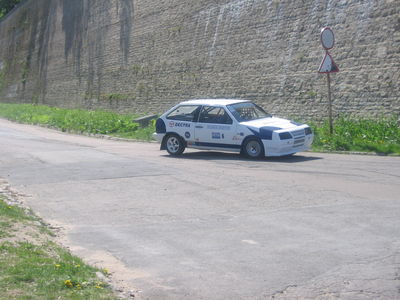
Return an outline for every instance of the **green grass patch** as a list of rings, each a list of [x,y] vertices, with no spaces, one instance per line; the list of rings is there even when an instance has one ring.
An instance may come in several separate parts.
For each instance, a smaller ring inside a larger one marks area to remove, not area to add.
[[[2,199],[0,196],[0,218],[3,219],[7,219],[14,222],[16,221],[20,222],[27,221],[33,221],[36,219],[31,215],[27,214],[25,210],[19,207],[15,206],[8,205],[6,202],[2,201]]]
[[[15,235],[15,230],[13,225],[17,222],[21,223],[25,223],[29,221],[35,221],[34,217],[29,215],[21,208],[14,206],[9,205],[0,198],[0,239],[5,238],[11,237]]]
[[[95,274],[101,270],[85,264],[81,259],[72,255],[65,249],[55,244],[45,230],[39,230],[44,225],[37,225],[38,218],[19,207],[7,204],[0,195],[0,243],[0,299],[78,299],[118,299],[106,283],[99,280]],[[33,236],[31,241],[25,237]],[[22,240],[20,236],[25,236]]]
[[[394,116],[389,118],[360,118],[340,117],[334,121],[334,132],[331,136],[329,132],[329,123],[327,122],[321,125],[311,124],[314,130],[315,136],[313,144],[313,150],[320,151],[320,150],[331,151],[350,151],[373,152],[383,154],[400,154],[400,129],[397,117]]]
[[[40,105],[26,104],[16,104],[0,103],[0,117],[22,123],[40,125],[56,128],[62,131],[68,131],[85,133],[110,135],[135,139],[151,140],[151,135],[154,131],[154,122],[147,128],[140,128],[138,124],[132,121],[138,116],[131,114],[119,114],[107,111],[93,111],[78,109],[65,109]]]
[[[111,290],[107,288],[107,284],[98,280],[95,274],[97,269],[84,264],[79,258],[73,256],[65,250],[51,242],[40,245],[36,245],[26,242],[21,242],[16,244],[4,242],[0,244],[0,290],[3,291],[0,299],[117,299],[112,294]]]

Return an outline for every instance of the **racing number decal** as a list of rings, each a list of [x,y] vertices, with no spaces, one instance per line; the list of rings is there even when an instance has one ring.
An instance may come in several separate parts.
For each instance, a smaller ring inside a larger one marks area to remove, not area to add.
[[[221,139],[221,134],[216,132],[212,132],[212,139]]]

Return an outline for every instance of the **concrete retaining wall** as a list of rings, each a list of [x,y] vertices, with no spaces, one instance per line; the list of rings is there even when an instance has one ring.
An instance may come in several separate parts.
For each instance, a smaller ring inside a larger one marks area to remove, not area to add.
[[[179,101],[191,98],[214,97],[244,98],[254,100],[272,113],[282,116],[321,119],[327,116],[327,97],[326,76],[316,72],[324,54],[319,38],[320,28],[329,26],[335,31],[336,45],[330,52],[341,71],[332,75],[332,90],[335,114],[391,115],[400,113],[400,4],[398,0],[281,0],[192,0],[27,0],[0,23],[0,101],[38,103],[63,107],[101,108],[124,112],[159,113]]]

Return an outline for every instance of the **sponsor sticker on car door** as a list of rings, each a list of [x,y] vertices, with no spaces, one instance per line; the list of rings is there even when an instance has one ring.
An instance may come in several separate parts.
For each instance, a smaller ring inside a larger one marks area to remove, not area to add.
[[[236,127],[228,113],[227,113],[223,107],[203,106],[202,110],[201,110],[198,123],[196,124],[195,133],[195,140],[197,146],[211,147],[224,148],[236,148],[235,143],[233,139],[234,132]]]

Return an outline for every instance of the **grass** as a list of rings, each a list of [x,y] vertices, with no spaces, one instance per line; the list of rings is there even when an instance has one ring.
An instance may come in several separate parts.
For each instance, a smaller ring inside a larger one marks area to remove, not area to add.
[[[72,255],[66,250],[53,242],[49,230],[42,225],[37,217],[21,208],[7,203],[0,194],[0,299],[74,299],[117,299],[106,283],[99,280],[95,274],[101,270],[85,264],[81,259]],[[102,273],[107,273],[104,269]]]
[[[13,231],[13,224],[17,221],[21,223],[28,221],[35,221],[32,217],[25,213],[23,211],[21,208],[10,206],[5,203],[0,196],[0,239],[14,236]],[[1,270],[1,263],[0,268]]]
[[[0,117],[23,123],[42,125],[53,127],[63,131],[67,131],[108,135],[132,139],[147,140],[152,140],[152,134],[155,130],[154,125],[154,120],[147,128],[140,128],[138,124],[132,122],[136,115],[120,114],[104,111],[91,111],[75,109],[65,109],[29,104],[10,104],[0,103]],[[397,117],[394,116],[390,118],[366,118],[340,117],[335,120],[334,129],[334,134],[330,136],[328,123],[310,123],[314,130],[315,136],[313,147],[313,151],[350,151],[373,152],[384,154],[400,154],[400,131]]]
[[[313,144],[313,150],[320,151],[320,150],[329,151],[349,151],[372,152],[383,154],[400,154],[400,129],[397,118],[394,116],[389,118],[361,118],[339,117],[334,123],[334,132],[331,136],[329,132],[329,123],[327,122],[321,125],[312,124],[315,136]]]
[[[27,104],[14,104],[0,103],[0,117],[22,123],[39,125],[52,127],[64,131],[68,131],[84,133],[99,134],[136,139],[151,140],[151,135],[154,131],[154,124],[151,124],[150,128],[140,128],[138,124],[131,121],[138,116],[130,114],[118,114],[113,112],[103,111],[93,111],[78,109],[65,109],[39,105]]]

